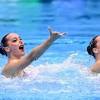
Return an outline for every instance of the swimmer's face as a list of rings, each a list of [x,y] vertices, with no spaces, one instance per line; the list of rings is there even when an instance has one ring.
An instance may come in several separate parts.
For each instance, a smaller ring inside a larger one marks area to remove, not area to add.
[[[97,36],[95,40],[96,42],[96,46],[97,47],[93,48],[93,52],[96,54],[100,54],[100,36]]]
[[[7,38],[7,47],[5,47],[5,51],[9,54],[16,57],[20,57],[24,55],[24,43],[20,37],[18,37],[20,36],[15,33],[9,33],[11,34],[7,35],[6,40]]]

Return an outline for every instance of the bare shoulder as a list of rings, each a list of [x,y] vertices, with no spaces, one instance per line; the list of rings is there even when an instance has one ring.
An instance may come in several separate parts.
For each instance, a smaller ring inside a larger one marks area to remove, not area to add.
[[[12,77],[19,76],[23,76],[21,75],[25,73],[23,73],[24,71],[19,69],[18,67],[19,66],[15,64],[17,63],[10,63],[12,64],[8,63],[10,64],[6,64],[3,69],[2,71],[2,75],[6,76],[7,77]]]
[[[17,70],[18,62],[16,61],[11,61],[13,62],[8,62],[4,67],[2,71],[3,72],[9,72],[9,73],[13,71],[13,72]]]
[[[93,66],[92,64],[91,71],[96,73],[100,73],[100,61],[96,62]]]

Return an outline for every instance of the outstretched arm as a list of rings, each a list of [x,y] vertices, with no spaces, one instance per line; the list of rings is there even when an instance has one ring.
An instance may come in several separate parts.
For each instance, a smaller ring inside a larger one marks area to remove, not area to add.
[[[23,69],[28,66],[31,62],[39,58],[49,47],[54,41],[63,35],[65,34],[63,33],[58,32],[54,32],[50,29],[52,28],[47,29],[49,30],[50,34],[49,38],[41,44],[38,46],[32,49],[32,50],[27,56],[22,59],[21,64],[22,65],[24,65],[19,67],[22,69]]]

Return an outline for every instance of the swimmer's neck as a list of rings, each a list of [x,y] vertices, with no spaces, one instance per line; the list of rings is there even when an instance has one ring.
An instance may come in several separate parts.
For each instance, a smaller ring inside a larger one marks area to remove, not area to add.
[[[100,61],[100,55],[97,55],[95,59],[97,63],[98,62]]]
[[[14,61],[18,61],[23,57],[21,56],[8,56],[8,62]]]

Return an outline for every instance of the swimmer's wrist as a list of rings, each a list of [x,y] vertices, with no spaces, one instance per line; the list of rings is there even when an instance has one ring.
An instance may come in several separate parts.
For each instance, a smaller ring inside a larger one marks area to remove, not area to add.
[[[51,36],[47,39],[51,42],[52,42],[56,40],[56,38],[52,36]]]

